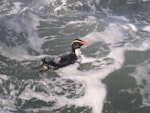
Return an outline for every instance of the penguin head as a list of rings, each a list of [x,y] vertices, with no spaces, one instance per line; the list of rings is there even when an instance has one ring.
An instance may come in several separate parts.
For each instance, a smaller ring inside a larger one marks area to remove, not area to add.
[[[74,39],[76,40],[73,40],[71,44],[72,46],[72,51],[74,54],[76,49],[80,49],[80,47],[87,44],[87,42],[79,39]]]

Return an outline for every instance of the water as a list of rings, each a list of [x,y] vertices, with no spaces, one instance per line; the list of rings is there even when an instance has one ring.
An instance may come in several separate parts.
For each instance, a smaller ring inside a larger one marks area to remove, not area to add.
[[[0,0],[0,93],[0,112],[3,113],[150,113],[150,84],[149,80],[150,70],[150,0],[79,0],[81,1],[73,0]],[[89,43],[81,49],[83,54],[81,64],[76,63],[72,65],[62,68],[56,71],[51,71],[41,74],[36,71],[38,70],[30,70],[34,66],[39,65],[41,58],[48,56],[67,53],[71,50],[70,45],[71,41],[76,38],[80,38],[87,41]]]

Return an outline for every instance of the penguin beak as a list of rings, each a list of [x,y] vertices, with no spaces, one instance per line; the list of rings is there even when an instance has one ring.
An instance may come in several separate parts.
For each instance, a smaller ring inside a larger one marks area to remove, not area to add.
[[[86,41],[82,41],[81,43],[82,45],[86,45],[88,43]]]

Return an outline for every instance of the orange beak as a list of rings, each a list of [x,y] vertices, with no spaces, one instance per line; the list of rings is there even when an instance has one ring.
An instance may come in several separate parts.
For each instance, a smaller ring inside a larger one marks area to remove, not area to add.
[[[81,43],[82,45],[86,45],[88,43],[86,41],[82,41]]]

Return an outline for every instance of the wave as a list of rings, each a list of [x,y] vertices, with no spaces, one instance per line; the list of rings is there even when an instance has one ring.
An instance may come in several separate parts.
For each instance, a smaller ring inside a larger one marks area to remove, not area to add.
[[[148,0],[78,0],[80,1],[72,0],[73,1],[67,0],[40,0],[22,1],[18,1],[12,0],[14,1],[8,0],[2,0],[0,3],[1,4],[0,9],[0,13],[5,13],[5,14],[9,12],[9,14],[17,13],[25,10],[29,8],[34,11],[43,13],[46,12],[55,13],[59,13],[71,11],[75,11],[80,12],[80,11],[91,12],[103,11],[103,7],[105,9],[110,9],[113,11],[121,13],[126,12],[136,11],[140,11],[144,12],[145,11],[149,11],[150,7],[149,8],[150,1]]]

